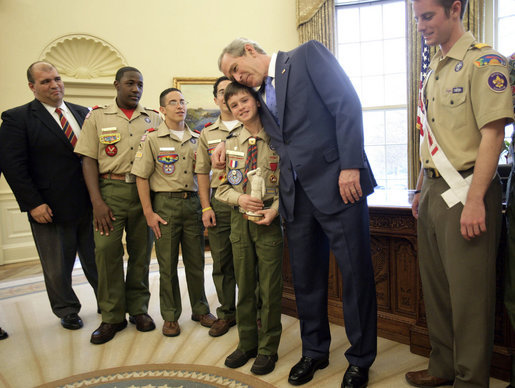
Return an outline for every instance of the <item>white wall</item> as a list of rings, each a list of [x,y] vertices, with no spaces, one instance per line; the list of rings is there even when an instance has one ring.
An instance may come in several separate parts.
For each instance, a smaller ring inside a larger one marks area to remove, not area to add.
[[[129,65],[137,67],[144,75],[144,93],[141,101],[144,106],[157,108],[159,92],[172,85],[173,77],[216,77],[220,75],[217,65],[218,56],[223,47],[235,37],[243,36],[258,41],[267,52],[292,49],[298,45],[295,16],[295,0],[87,0],[0,0],[0,111],[23,104],[34,98],[27,86],[26,69],[29,64],[39,59],[44,48],[53,41],[67,34],[84,34],[93,35],[110,43],[124,56]],[[25,216],[16,212],[16,206],[8,186],[2,176],[0,183],[0,264],[36,257]]]

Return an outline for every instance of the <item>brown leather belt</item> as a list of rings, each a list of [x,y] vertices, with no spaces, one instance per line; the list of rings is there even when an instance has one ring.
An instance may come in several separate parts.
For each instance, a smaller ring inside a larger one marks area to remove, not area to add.
[[[126,182],[127,183],[135,183],[136,179],[135,175],[129,173],[123,174],[107,173],[103,173],[105,174],[100,174],[100,178],[105,179],[117,180]]]
[[[156,195],[163,196],[171,198],[188,199],[186,198],[196,197],[198,196],[197,192],[189,191],[183,191],[181,192],[157,192]]]

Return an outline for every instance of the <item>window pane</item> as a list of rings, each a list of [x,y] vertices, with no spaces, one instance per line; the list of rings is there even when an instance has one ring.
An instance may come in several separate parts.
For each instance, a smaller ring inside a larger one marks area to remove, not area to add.
[[[406,73],[406,49],[405,38],[399,38],[397,39],[390,39],[384,41],[384,70],[385,74],[392,73]]]
[[[407,180],[407,147],[403,145],[386,145],[386,161],[387,169],[386,167],[387,180],[395,179],[402,180]]]
[[[348,7],[343,9],[338,10],[337,14],[338,36],[338,42],[340,43],[359,42],[359,8],[355,7]]]
[[[363,107],[383,106],[385,105],[384,94],[384,82],[383,77],[379,76],[364,76],[362,79],[362,103]]]
[[[387,3],[383,5],[383,17],[384,39],[404,37],[406,28],[405,23],[406,16],[405,13],[405,6],[404,2],[397,2],[393,3]]]
[[[338,46],[338,60],[341,65],[349,77],[354,77],[361,76],[362,72],[361,59],[361,46],[358,42],[353,44],[342,44]]]
[[[364,142],[366,146],[371,145],[377,145],[385,143],[385,134],[384,111],[364,111],[363,114],[364,138]]]
[[[402,105],[407,104],[407,91],[406,74],[394,74],[390,75],[385,75],[384,80],[385,85],[384,89],[386,94],[385,99],[387,105]]]
[[[407,113],[406,109],[397,109],[395,110],[388,110],[385,112],[386,120],[386,139],[385,144],[407,144]]]
[[[514,41],[515,33],[515,15],[499,19],[498,28],[498,34],[499,40],[498,51],[506,56],[510,56],[515,50],[515,45]],[[512,1],[515,3],[515,0]]]
[[[500,16],[504,16],[512,14],[515,14],[515,1],[513,0],[498,0],[498,15]]]
[[[362,41],[366,41],[373,40],[382,39],[382,10],[380,5],[365,5],[360,7],[360,29],[361,37]]]
[[[375,146],[366,146],[365,149],[372,171],[377,181],[381,180],[386,181],[386,176],[385,153],[385,146],[381,145],[382,146],[373,145]],[[385,186],[384,182],[382,185]]]
[[[361,54],[362,62],[361,60],[362,70],[363,74],[370,75],[378,75],[383,74],[383,46],[382,41],[374,41],[370,42],[362,43],[361,50]]]

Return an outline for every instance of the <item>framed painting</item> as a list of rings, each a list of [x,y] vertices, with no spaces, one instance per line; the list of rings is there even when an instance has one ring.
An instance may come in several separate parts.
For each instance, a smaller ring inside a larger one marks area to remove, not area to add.
[[[202,130],[205,125],[216,120],[219,115],[219,111],[218,106],[214,103],[213,86],[218,77],[193,78],[173,77],[173,87],[180,89],[186,101],[188,101],[186,122],[191,129]]]

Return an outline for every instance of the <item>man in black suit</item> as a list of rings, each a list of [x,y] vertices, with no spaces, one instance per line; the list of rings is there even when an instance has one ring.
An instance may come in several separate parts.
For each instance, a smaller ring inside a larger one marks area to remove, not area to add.
[[[80,259],[83,270],[96,295],[98,278],[95,261],[91,206],[83,177],[80,158],[73,152],[81,126],[88,112],[87,108],[63,101],[64,85],[56,68],[49,63],[39,61],[32,64],[27,71],[28,85],[36,97],[32,102],[3,112],[1,116],[3,122],[0,128],[0,165],[22,211],[28,212],[29,221],[42,266],[47,292],[53,312],[59,317],[64,328],[74,330],[82,327],[83,323],[78,314],[82,306],[72,288],[71,275],[77,253]]]

